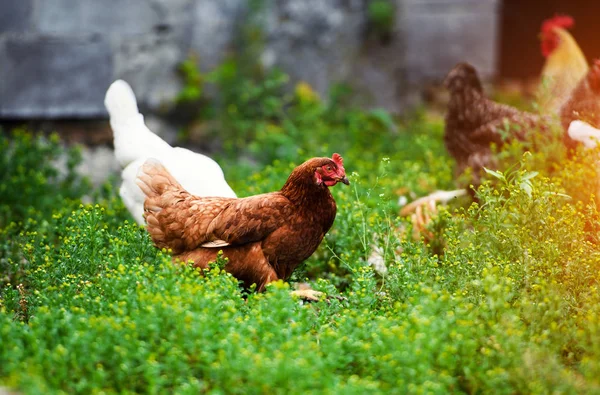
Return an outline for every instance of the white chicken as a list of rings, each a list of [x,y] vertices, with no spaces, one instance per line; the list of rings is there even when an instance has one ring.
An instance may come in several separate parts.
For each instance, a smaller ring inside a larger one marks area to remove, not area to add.
[[[593,148],[597,146],[600,141],[600,130],[587,123],[580,120],[575,120],[570,123],[568,130],[568,134],[570,138],[583,144],[587,148]]]
[[[136,98],[129,84],[122,80],[114,81],[107,91],[104,103],[110,117],[110,124],[113,131],[115,156],[122,169],[122,182],[119,193],[125,205],[136,221],[140,224],[144,225],[143,208],[145,196],[136,183],[138,170],[148,158],[158,159],[186,190],[198,196],[237,197],[226,181],[221,167],[212,159],[204,155],[179,147],[173,147],[156,135],[145,125],[143,115],[139,113]]]

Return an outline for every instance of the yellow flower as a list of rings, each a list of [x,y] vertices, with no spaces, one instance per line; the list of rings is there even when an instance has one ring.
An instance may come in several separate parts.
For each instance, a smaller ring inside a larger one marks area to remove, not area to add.
[[[300,102],[304,104],[307,103],[311,103],[320,101],[320,98],[317,92],[315,92],[311,86],[307,83],[303,81],[296,83],[295,92],[296,96]]]

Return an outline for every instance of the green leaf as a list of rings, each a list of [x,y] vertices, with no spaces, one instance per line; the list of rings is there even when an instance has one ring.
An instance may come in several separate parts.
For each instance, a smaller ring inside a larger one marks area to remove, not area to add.
[[[505,180],[505,177],[501,172],[492,170],[484,167],[485,172],[490,175],[496,178],[501,180]]]
[[[532,185],[530,181],[524,181],[520,183],[520,187],[530,198],[532,195],[533,189]]]
[[[521,178],[522,181],[524,181],[532,179],[538,175],[540,173],[536,171],[532,171],[530,172],[526,172]]]

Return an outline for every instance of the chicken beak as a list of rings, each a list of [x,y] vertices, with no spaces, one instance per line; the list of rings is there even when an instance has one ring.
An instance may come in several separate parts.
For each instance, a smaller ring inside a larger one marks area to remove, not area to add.
[[[350,183],[347,177],[345,176],[338,181],[340,181],[346,185],[350,185]]]

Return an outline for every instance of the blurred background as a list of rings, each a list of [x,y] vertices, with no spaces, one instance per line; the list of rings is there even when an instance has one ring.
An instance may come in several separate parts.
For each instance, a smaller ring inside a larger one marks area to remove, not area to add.
[[[405,114],[432,98],[430,87],[438,84],[452,66],[460,61],[469,61],[487,80],[508,81],[518,90],[539,75],[543,62],[539,47],[538,33],[542,21],[558,12],[571,14],[577,22],[572,31],[585,54],[600,53],[600,41],[594,39],[594,18],[600,10],[599,2],[556,0],[277,0],[3,0],[0,4],[0,124],[7,128],[28,123],[33,130],[56,130],[67,140],[108,147],[112,138],[103,101],[108,86],[116,79],[123,79],[131,84],[151,129],[173,143],[203,109],[207,100],[218,100],[223,90],[222,80],[233,73],[264,77],[270,70],[279,69],[286,75],[285,84],[291,88],[300,82],[326,100],[335,90],[345,89],[362,108],[381,108],[393,114]],[[104,155],[86,159],[92,168],[116,168],[108,151]],[[220,149],[204,141],[199,149],[212,151]]]

